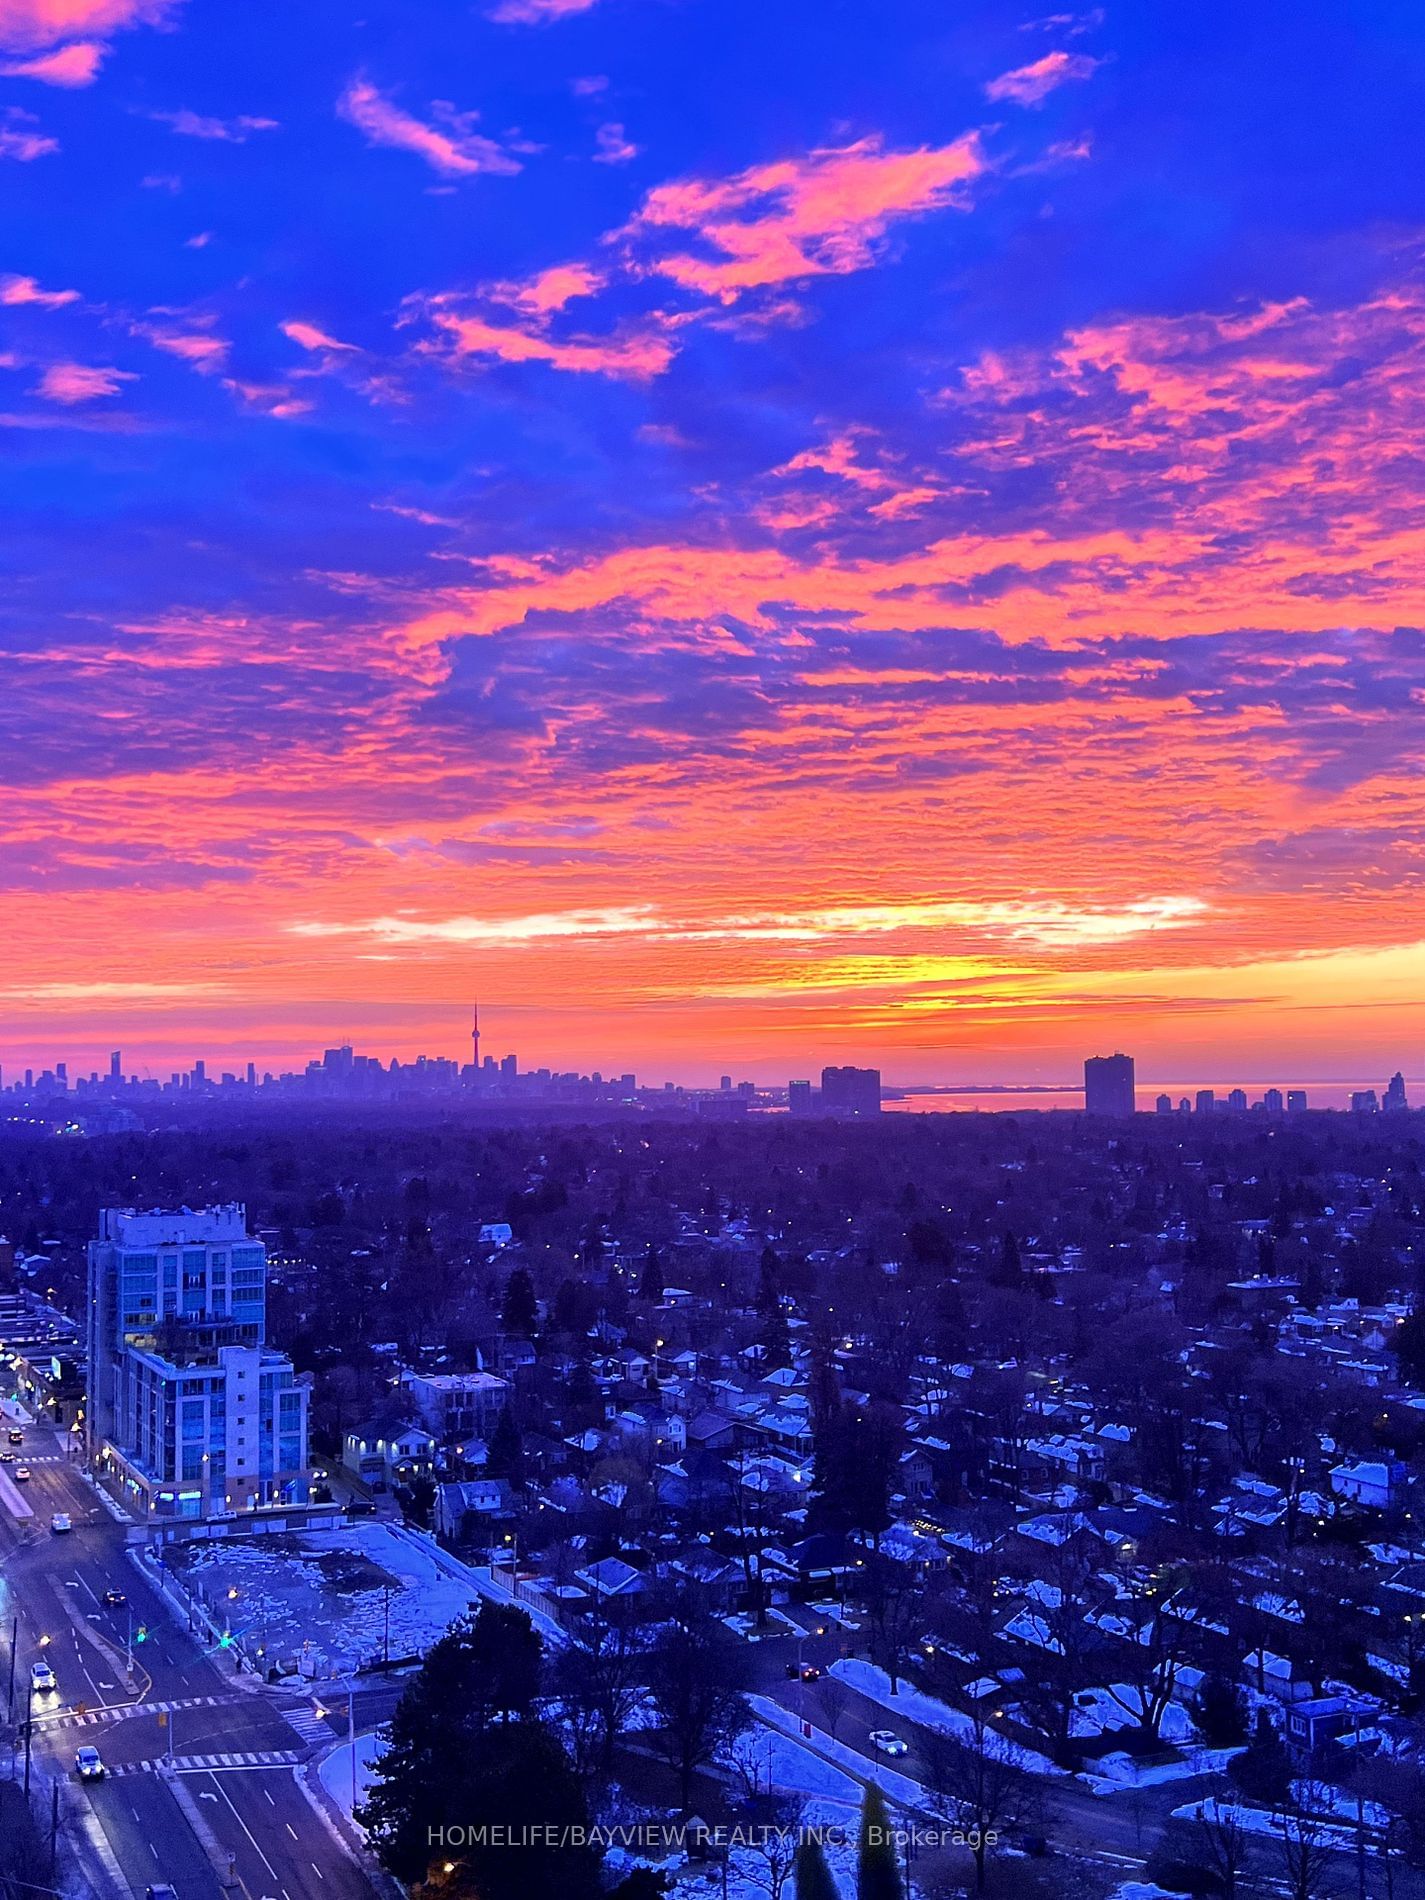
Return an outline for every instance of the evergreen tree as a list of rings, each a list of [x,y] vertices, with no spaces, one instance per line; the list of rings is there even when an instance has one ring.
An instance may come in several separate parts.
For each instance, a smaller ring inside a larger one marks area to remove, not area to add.
[[[589,1848],[559,1846],[547,1829],[583,1829],[589,1820],[582,1792],[557,1735],[534,1714],[542,1643],[524,1613],[484,1604],[477,1616],[462,1618],[439,1639],[405,1690],[389,1725],[370,1795],[357,1814],[385,1868],[407,1884],[425,1881],[438,1866],[439,1891],[457,1900],[593,1900],[599,1889],[597,1856]],[[537,1830],[519,1854],[500,1846],[449,1848],[440,1844],[443,1829],[477,1830],[483,1825]]]
[[[1003,1236],[997,1259],[989,1275],[990,1283],[1000,1287],[1013,1289],[1022,1285],[1023,1271],[1019,1244],[1014,1234],[1007,1229]]]
[[[661,1259],[656,1247],[649,1242],[640,1274],[639,1299],[655,1304],[663,1299],[664,1293],[664,1280]]]
[[[798,1847],[795,1868],[795,1900],[839,1900],[838,1890],[820,1841],[813,1836],[806,1839]]]
[[[501,1317],[504,1330],[509,1333],[525,1337],[533,1337],[537,1330],[538,1312],[535,1290],[529,1273],[524,1268],[516,1268],[511,1273],[506,1285]]]
[[[858,1857],[856,1900],[902,1900],[903,1890],[893,1835],[884,1796],[877,1785],[870,1783],[866,1788],[861,1815]]]
[[[493,1478],[504,1478],[517,1487],[523,1485],[524,1469],[522,1436],[510,1406],[506,1405],[501,1412],[487,1447],[485,1474]]]
[[[1256,1730],[1250,1745],[1227,1765],[1229,1778],[1247,1800],[1266,1807],[1277,1807],[1289,1797],[1292,1779],[1291,1755],[1266,1710],[1258,1711]]]

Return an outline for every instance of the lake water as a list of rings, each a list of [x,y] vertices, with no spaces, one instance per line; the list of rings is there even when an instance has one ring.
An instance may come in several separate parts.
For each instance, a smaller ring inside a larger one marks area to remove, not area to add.
[[[909,1091],[901,1099],[884,1101],[887,1112],[967,1112],[996,1113],[1063,1110],[1082,1111],[1083,1093],[1081,1086],[1058,1089],[983,1091],[947,1089],[943,1092]],[[1192,1102],[1201,1087],[1213,1087],[1221,1105],[1232,1088],[1243,1087],[1251,1105],[1261,1100],[1267,1088],[1276,1087],[1285,1096],[1288,1090],[1304,1089],[1309,1108],[1345,1110],[1352,1092],[1374,1087],[1378,1097],[1383,1096],[1388,1076],[1361,1081],[1309,1080],[1201,1082],[1140,1082],[1134,1092],[1139,1112],[1153,1112],[1158,1094],[1167,1093],[1176,1105],[1184,1095]],[[1425,1106],[1425,1078],[1406,1078],[1407,1096],[1413,1106]]]

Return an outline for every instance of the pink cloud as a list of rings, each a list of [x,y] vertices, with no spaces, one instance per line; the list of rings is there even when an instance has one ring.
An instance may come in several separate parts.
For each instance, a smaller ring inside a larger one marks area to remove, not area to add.
[[[213,142],[244,143],[252,132],[278,129],[278,122],[272,119],[242,115],[229,120],[201,115],[185,108],[174,111],[153,111],[148,116],[158,122],[168,124],[176,134]]]
[[[263,385],[248,383],[229,378],[224,380],[223,387],[236,397],[247,407],[277,419],[292,419],[309,413],[314,406],[310,400],[296,397],[291,390],[281,385]]]
[[[577,373],[599,374],[632,380],[645,380],[664,372],[673,356],[673,348],[659,331],[635,331],[619,337],[556,339],[535,330],[493,323],[482,318],[437,311],[433,321],[446,334],[456,355],[493,358],[509,362],[544,362],[556,368]]]
[[[67,406],[80,404],[102,398],[118,395],[124,382],[135,380],[134,374],[111,367],[91,366],[68,362],[55,364],[46,369],[35,392],[45,399]]]
[[[222,338],[202,332],[171,332],[146,329],[143,333],[155,347],[189,364],[201,374],[214,373],[224,365],[229,349],[228,343]]]
[[[110,35],[122,29],[161,22],[172,10],[168,0],[0,0],[0,45],[19,51],[39,50],[75,39]]]
[[[59,150],[59,141],[36,130],[34,116],[17,108],[8,108],[0,117],[0,158],[9,158],[21,162],[30,162]]]
[[[520,163],[493,141],[473,131],[473,115],[457,113],[447,107],[438,108],[449,129],[432,126],[403,111],[363,77],[353,81],[338,103],[339,114],[362,131],[370,144],[408,150],[423,158],[432,168],[446,176],[466,176],[481,173],[512,174],[521,170]]]
[[[490,287],[488,294],[497,301],[541,319],[562,308],[575,299],[591,296],[604,287],[606,281],[600,273],[581,263],[554,266],[521,283],[499,284]]]
[[[309,352],[331,351],[344,352],[354,352],[357,347],[334,338],[316,326],[297,320],[284,321],[279,327],[284,335]]]
[[[498,23],[539,25],[547,24],[588,11],[597,0],[501,0],[487,16]]]
[[[595,162],[613,165],[629,162],[639,154],[640,148],[627,139],[623,125],[615,121],[599,126],[596,132],[596,147]]]
[[[1010,71],[987,83],[984,88],[985,96],[996,103],[1005,101],[1026,106],[1038,105],[1062,83],[1090,78],[1102,62],[1088,55],[1054,51],[1027,65]]]
[[[99,66],[108,49],[101,43],[93,41],[76,41],[30,59],[7,64],[0,71],[10,77],[27,77],[57,87],[76,89],[88,86],[97,78]]]
[[[0,280],[0,306],[29,306],[50,309],[57,308],[78,301],[80,293],[74,290],[50,291],[43,290],[32,276],[10,275]]]
[[[646,267],[690,288],[729,303],[745,292],[821,274],[846,274],[874,263],[877,245],[893,221],[946,207],[965,208],[967,187],[987,169],[975,133],[942,147],[888,152],[874,136],[844,148],[815,150],[803,158],[771,162],[719,181],[690,180],[663,185],[650,192],[626,233],[662,240],[668,230],[694,234],[713,256],[684,251],[654,255]]]

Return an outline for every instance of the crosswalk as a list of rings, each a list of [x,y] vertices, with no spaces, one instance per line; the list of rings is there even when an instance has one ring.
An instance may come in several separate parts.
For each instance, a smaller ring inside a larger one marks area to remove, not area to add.
[[[308,1706],[283,1706],[281,1714],[294,1731],[306,1742],[313,1744],[332,1740],[333,1730]]]
[[[232,1697],[204,1696],[167,1701],[156,1701],[140,1704],[122,1704],[83,1710],[67,1710],[49,1716],[37,1715],[37,1725],[52,1730],[92,1726],[129,1718],[173,1713],[193,1709],[232,1705],[241,1698]]]
[[[192,1773],[261,1768],[289,1768],[299,1765],[304,1758],[301,1750],[291,1749],[184,1755],[170,1759],[160,1758],[129,1763],[119,1763],[107,1768],[109,1777],[128,1776],[157,1772]]]

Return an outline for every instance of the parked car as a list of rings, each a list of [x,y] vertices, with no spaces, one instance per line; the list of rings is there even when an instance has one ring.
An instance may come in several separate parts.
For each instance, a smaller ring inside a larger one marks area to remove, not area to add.
[[[31,1664],[31,1693],[44,1694],[57,1692],[57,1681],[51,1666],[42,1659]]]
[[[54,1512],[51,1517],[50,1523],[52,1533],[58,1534],[69,1533],[72,1529],[72,1522],[70,1514],[65,1512]]]
[[[75,1758],[76,1772],[81,1780],[93,1780],[102,1779],[107,1772],[97,1749],[91,1745],[84,1745],[77,1750]]]
[[[170,1883],[161,1883],[147,1886],[145,1890],[145,1900],[178,1900],[176,1889]]]
[[[892,1731],[881,1729],[871,1732],[869,1738],[876,1751],[889,1757],[904,1757],[908,1752],[908,1744]]]

